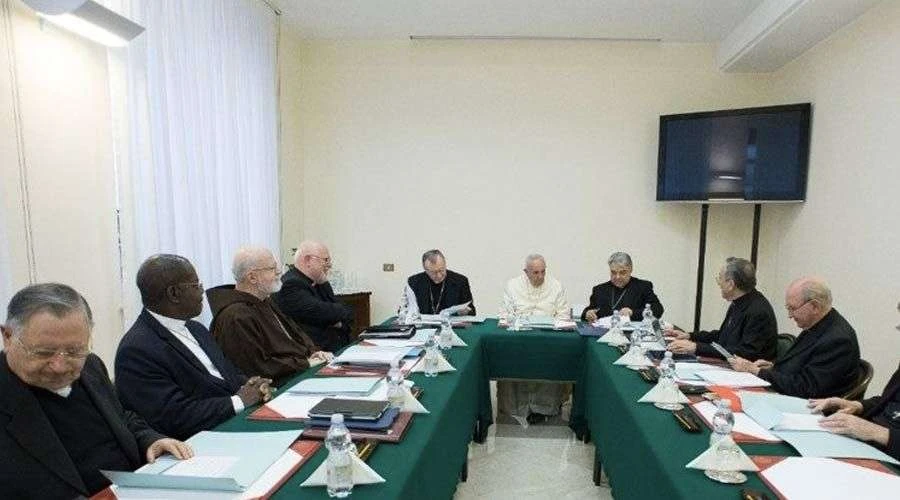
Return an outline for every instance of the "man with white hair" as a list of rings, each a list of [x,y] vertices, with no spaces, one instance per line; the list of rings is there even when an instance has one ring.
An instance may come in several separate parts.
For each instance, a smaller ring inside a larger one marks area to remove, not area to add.
[[[280,266],[272,252],[265,248],[250,247],[240,249],[234,257],[232,269],[236,285],[224,285],[207,290],[207,296],[214,315],[210,330],[227,357],[244,373],[253,373],[273,380],[279,385],[298,373],[332,358],[331,353],[320,350],[306,334],[274,304],[269,296],[281,289]]]
[[[785,297],[785,306],[790,317],[802,331],[791,348],[773,363],[765,360],[752,361],[736,356],[729,361],[735,370],[752,373],[771,383],[773,390],[786,395],[807,398],[822,398],[842,395],[855,386],[860,358],[860,353],[855,330],[832,306],[832,294],[826,283],[822,279],[809,277],[796,280],[788,286]]]
[[[550,316],[556,319],[570,319],[571,312],[564,288],[558,280],[551,276],[547,276],[545,258],[539,254],[530,254],[525,261],[524,274],[508,281],[504,291],[502,310],[504,315],[514,312],[520,315],[532,316],[537,315]]]
[[[349,344],[351,327],[354,316],[352,308],[338,301],[328,280],[328,273],[332,265],[331,257],[328,249],[323,243],[316,241],[304,241],[299,245],[295,254],[294,264],[282,278],[282,289],[273,296],[280,309],[306,332],[318,346],[327,351],[334,352]]]
[[[545,258],[538,254],[532,254],[525,259],[524,274],[509,280],[505,289],[501,315],[505,316],[513,313],[528,316],[549,316],[555,319],[570,319],[571,311],[564,289],[560,282],[551,276],[547,276]],[[562,404],[567,399],[570,392],[570,384],[547,382],[524,382],[499,380],[497,385],[498,412],[502,415],[507,415],[524,425],[544,422],[548,417],[558,415]]]

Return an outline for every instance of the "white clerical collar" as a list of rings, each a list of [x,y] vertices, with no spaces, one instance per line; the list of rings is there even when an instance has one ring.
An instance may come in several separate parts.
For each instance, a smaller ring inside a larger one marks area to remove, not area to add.
[[[69,385],[62,388],[53,390],[51,391],[53,392],[60,396],[64,398],[67,398],[70,394],[72,390],[72,387],[73,386]]]
[[[186,327],[186,321],[184,320],[167,317],[154,312],[148,309],[147,311],[163,325],[167,329],[171,331],[173,330],[176,331],[184,330]]]

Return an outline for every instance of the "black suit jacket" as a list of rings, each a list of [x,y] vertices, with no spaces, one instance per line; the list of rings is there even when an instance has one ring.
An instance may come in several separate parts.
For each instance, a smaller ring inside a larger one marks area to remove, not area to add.
[[[696,354],[702,356],[724,358],[710,344],[715,341],[733,354],[752,361],[759,359],[774,360],[776,356],[778,331],[776,318],[771,304],[760,292],[754,289],[732,302],[719,330],[695,332],[691,334],[691,339],[697,343]]]
[[[664,308],[654,292],[652,282],[633,277],[626,286],[624,294],[616,305],[615,309],[626,307],[630,308],[633,312],[630,319],[635,322],[643,319],[643,309],[649,302],[655,318],[661,318]],[[593,287],[588,306],[582,311],[581,318],[585,320],[586,311],[597,308],[597,317],[604,317],[612,315],[613,311],[612,305],[614,301],[612,298],[615,286],[610,281],[603,283]]]
[[[15,498],[68,499],[81,495],[89,496],[95,493],[87,490],[73,462],[34,395],[25,383],[10,371],[5,354],[0,355],[0,499]],[[137,415],[124,409],[118,400],[103,362],[92,353],[85,362],[80,380],[87,393],[109,425],[110,429],[132,466],[136,468],[144,464],[146,451],[152,443],[164,437],[152,429]]]
[[[881,395],[866,399],[862,402],[863,406],[862,417],[888,428],[889,432],[889,440],[885,450],[889,455],[900,461],[900,365],[892,376]]]
[[[313,281],[295,267],[291,266],[289,270],[282,278],[282,289],[272,297],[282,312],[290,318],[324,351],[335,352],[349,344],[351,327],[354,317],[354,312],[348,305],[338,302],[329,282],[316,285]],[[339,322],[343,323],[340,328],[332,327]]]
[[[209,429],[235,415],[231,399],[247,379],[224,355],[204,325],[194,321],[186,321],[187,328],[224,378],[220,379],[211,375],[190,350],[145,309],[141,313],[119,344],[115,361],[115,383],[119,397],[125,408],[137,412],[153,427],[174,438],[184,440],[200,431]]]
[[[444,282],[444,290],[437,304],[432,308],[431,286],[433,281],[423,272],[408,277],[408,284],[415,294],[419,312],[423,314],[438,314],[441,310],[470,301],[471,315],[477,314],[467,276],[448,270]]]
[[[759,377],[771,383],[773,390],[786,395],[807,398],[821,398],[842,395],[855,385],[857,376],[860,354],[855,331],[850,324],[833,308],[827,315],[809,329],[801,332],[793,346],[769,369],[760,370]]]

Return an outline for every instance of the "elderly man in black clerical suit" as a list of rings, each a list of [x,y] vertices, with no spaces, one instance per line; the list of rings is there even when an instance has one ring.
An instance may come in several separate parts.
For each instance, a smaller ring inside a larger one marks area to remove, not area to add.
[[[443,310],[453,306],[469,303],[467,307],[457,312],[458,315],[474,315],[476,311],[468,279],[463,275],[447,269],[445,257],[440,250],[434,249],[425,252],[422,257],[423,272],[410,276],[407,283],[415,295],[418,309],[421,314],[438,314]]]
[[[633,265],[631,257],[627,253],[621,252],[615,252],[609,257],[608,262],[610,273],[610,280],[594,287],[589,300],[589,304],[584,310],[581,315],[582,320],[593,322],[598,318],[612,315],[614,310],[619,310],[623,320],[641,321],[644,305],[649,304],[655,317],[660,318],[665,310],[653,290],[652,282],[632,276]]]
[[[774,311],[770,303],[756,288],[755,266],[746,259],[729,257],[717,275],[716,280],[723,299],[731,303],[719,330],[693,332],[689,334],[680,330],[670,329],[666,331],[666,335],[675,339],[668,346],[669,350],[677,354],[695,354],[701,356],[723,358],[725,357],[710,345],[715,341],[729,352],[752,361],[759,359],[774,360],[776,355],[778,329]]]
[[[324,351],[335,352],[349,344],[354,313],[351,307],[338,301],[328,279],[328,273],[333,265],[329,250],[323,243],[316,241],[304,241],[299,245],[294,257],[294,265],[282,277],[282,288],[272,296],[279,308],[290,318]]]
[[[99,470],[133,470],[165,453],[170,453],[180,459],[192,456],[192,451],[188,445],[157,433],[138,416],[121,406],[102,360],[90,352],[90,340],[93,323],[90,308],[82,296],[69,286],[53,283],[31,285],[15,294],[9,304],[6,322],[2,327],[4,350],[0,355],[0,498],[18,498],[65,499],[96,494],[110,484]]]
[[[831,414],[821,421],[821,425],[830,431],[850,436],[860,440],[871,442],[896,459],[900,460],[900,367],[899,365],[881,395],[872,397],[859,402],[834,397],[825,399],[810,400],[809,406],[816,412]],[[900,325],[895,328],[900,331]],[[900,311],[900,302],[897,309]]]
[[[120,342],[115,359],[115,383],[119,397],[125,407],[138,413],[154,428],[176,438],[186,439],[200,431],[211,429],[248,407],[268,397],[270,380],[256,376],[249,379],[227,359],[205,326],[193,320],[202,310],[203,287],[192,264],[184,257],[168,254],[150,256],[139,268],[136,279],[144,307],[133,325]]]
[[[816,278],[801,278],[789,284],[785,297],[785,306],[790,316],[802,331],[791,348],[773,363],[765,360],[750,361],[737,355],[729,361],[735,370],[752,373],[769,382],[773,390],[786,395],[809,398],[822,398],[844,394],[856,384],[860,353],[855,330],[833,306],[831,290],[823,280]]]

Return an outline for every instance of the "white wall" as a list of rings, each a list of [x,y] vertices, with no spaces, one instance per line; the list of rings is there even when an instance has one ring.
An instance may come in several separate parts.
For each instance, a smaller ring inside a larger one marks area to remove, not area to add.
[[[722,74],[715,69],[713,46],[582,42],[353,42],[299,41],[288,32],[283,35],[282,84],[284,248],[293,247],[302,236],[320,238],[328,243],[340,269],[357,272],[373,292],[373,319],[382,319],[392,312],[405,277],[420,270],[420,254],[435,246],[447,254],[449,267],[469,276],[480,313],[496,314],[504,281],[520,272],[524,255],[536,251],[546,254],[550,270],[568,287],[570,303],[585,305],[591,286],[608,278],[605,261],[611,251],[626,250],[635,258],[635,275],[654,280],[670,320],[687,327],[692,326],[700,207],[655,202],[658,120],[660,114],[764,104],[765,76]],[[715,206],[711,208],[709,260],[713,269],[728,255],[749,255],[752,207]],[[706,279],[704,327],[717,327],[725,310],[712,276]],[[382,272],[381,263],[396,263],[395,273]]]
[[[105,48],[48,25],[42,29],[36,16],[19,2],[12,2],[11,22],[15,51],[25,165],[30,206],[36,280],[65,282],[81,292],[92,307],[95,316],[94,349],[107,363],[111,363],[117,343],[123,332],[119,313],[121,305],[115,223],[115,183],[111,134],[109,87]],[[17,290],[28,283],[24,220],[23,216],[15,122],[12,113],[10,66],[4,45],[0,69],[0,162],[5,227],[11,253],[11,276],[2,276]]]
[[[874,364],[876,372],[869,394],[877,394],[897,367],[900,350],[900,333],[893,328],[900,322],[896,307],[900,298],[900,268],[897,257],[900,246],[900,172],[897,149],[900,128],[900,2],[887,1],[880,4],[775,74],[771,94],[787,101],[809,101],[814,104],[807,202],[801,206],[765,208],[763,215],[761,261],[771,264],[761,273],[774,300],[784,301],[776,292],[783,290],[792,278],[805,274],[817,274],[826,278],[833,288],[835,307],[857,328],[863,357]]]

